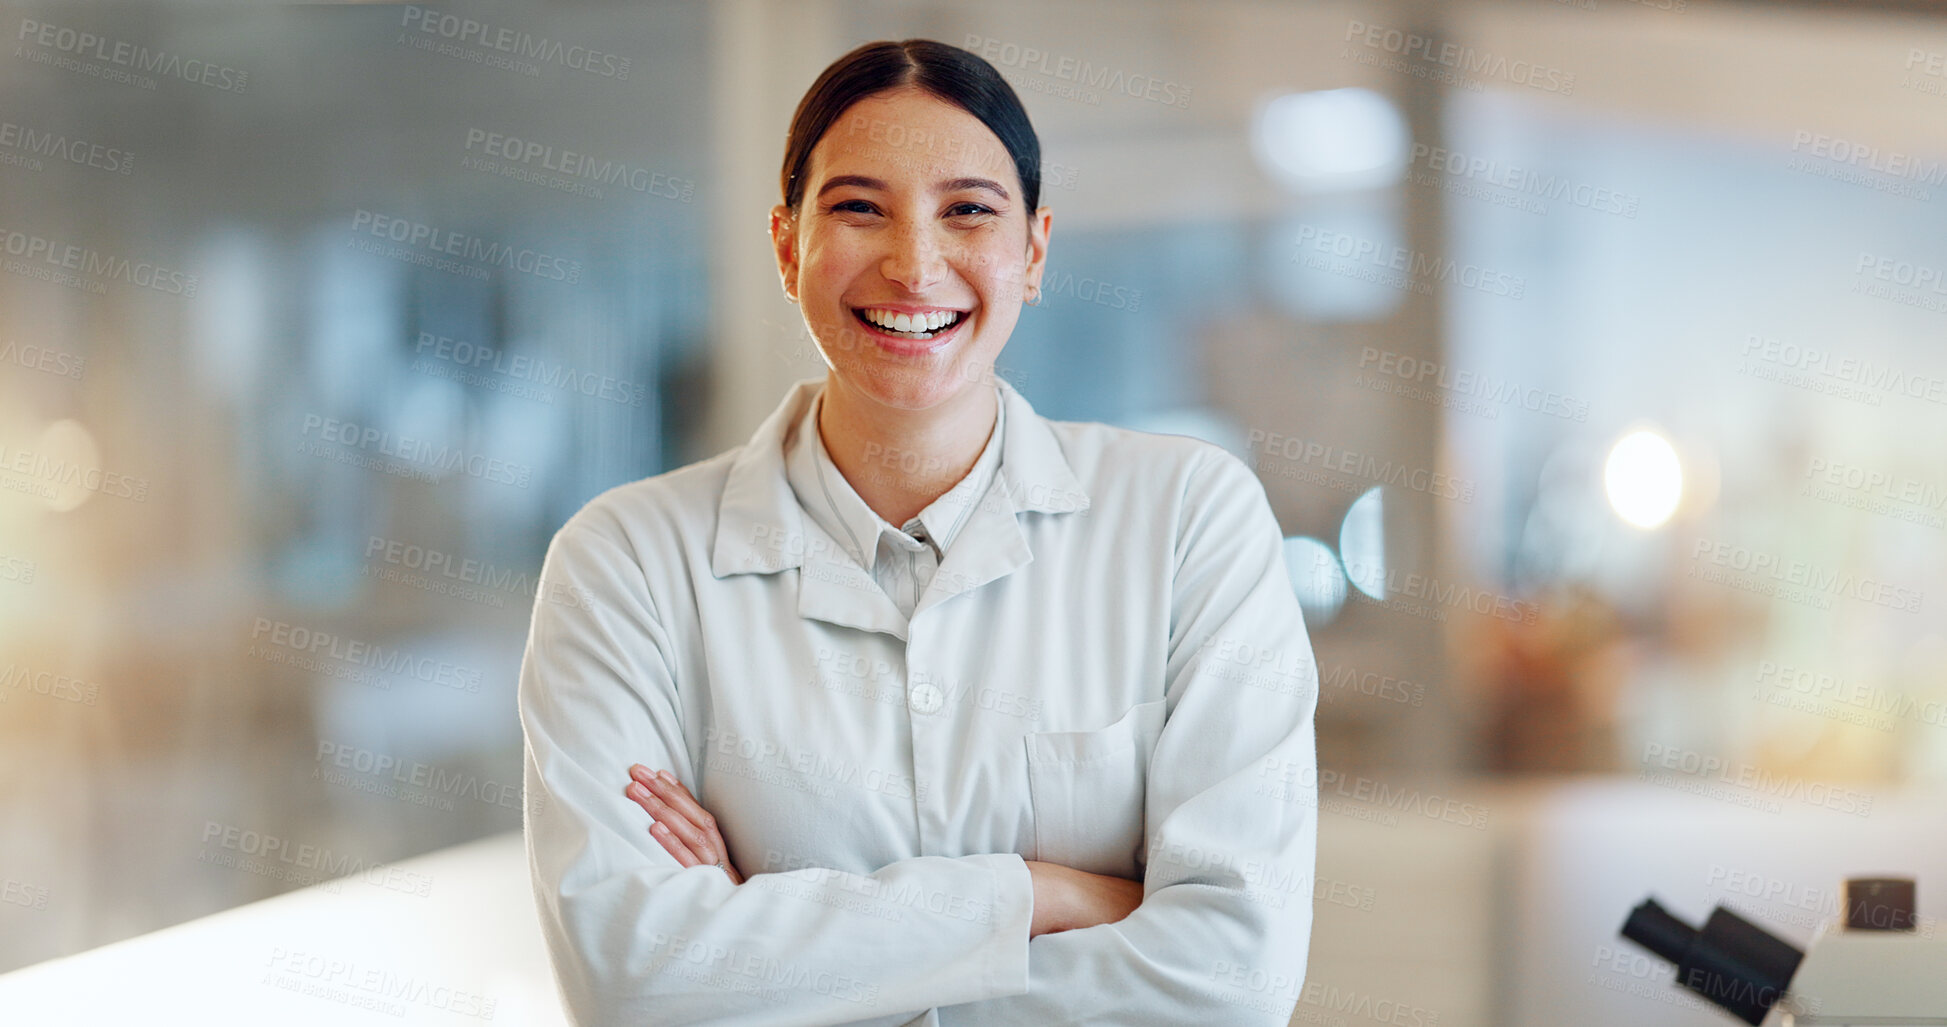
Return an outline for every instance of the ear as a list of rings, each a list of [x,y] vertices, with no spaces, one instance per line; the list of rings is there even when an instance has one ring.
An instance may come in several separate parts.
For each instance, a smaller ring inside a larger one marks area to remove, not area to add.
[[[798,301],[798,274],[799,270],[797,236],[797,226],[789,207],[781,203],[772,208],[770,213],[769,230],[785,294],[794,303]]]
[[[1023,279],[1029,291],[1039,290],[1049,244],[1052,214],[1049,207],[1044,206],[1037,209],[1029,222],[1029,236],[1027,244],[1027,259]]]

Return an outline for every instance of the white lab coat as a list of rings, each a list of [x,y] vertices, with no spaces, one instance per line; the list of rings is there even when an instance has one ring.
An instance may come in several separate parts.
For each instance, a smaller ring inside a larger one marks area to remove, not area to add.
[[[529,858],[543,930],[570,1015],[580,1024],[1286,1024],[1304,978],[1310,930],[1317,813],[1313,720],[1318,675],[1282,557],[1281,533],[1255,475],[1225,450],[1194,439],[1042,418],[1008,385],[1000,473],[947,552],[908,624],[848,551],[808,518],[785,481],[782,436],[822,384],[799,382],[743,448],[601,493],[563,526],[546,555],[520,678]],[[708,866],[683,868],[648,834],[649,816],[623,794],[627,766],[671,769],[715,817],[745,885]],[[1142,880],[1143,903],[1123,921],[1028,939],[1033,895],[1025,858]]]

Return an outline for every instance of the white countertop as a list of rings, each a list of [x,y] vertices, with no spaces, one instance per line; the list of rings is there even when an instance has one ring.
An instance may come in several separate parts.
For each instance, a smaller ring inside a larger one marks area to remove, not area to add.
[[[1462,799],[1489,813],[1481,830],[1435,819],[1440,803],[1411,803],[1392,809],[1328,805],[1321,823],[1312,953],[1298,1023],[1380,1024],[1384,1021],[1342,1013],[1344,1002],[1384,1001],[1444,1027],[1573,1023],[1590,1027],[1718,1027],[1731,1021],[1673,986],[1670,969],[1619,938],[1620,927],[1633,905],[1650,895],[1693,924],[1721,902],[1801,948],[1818,922],[1831,916],[1840,883],[1851,874],[1903,874],[1919,878],[1921,914],[1947,920],[1947,795],[1923,789],[1877,792],[1869,816],[1846,815],[1825,791],[1778,790],[1775,813],[1626,779],[1590,778],[1514,785],[1452,782],[1427,792],[1408,787],[1402,794]],[[301,890],[0,976],[0,1025],[248,1024],[565,1025],[534,912],[521,836],[512,832]]]
[[[521,834],[510,832],[259,901],[127,940],[0,975],[0,1022],[38,1027],[89,1024],[413,1025],[502,1024],[547,1027],[568,1023],[556,994],[533,906]]]

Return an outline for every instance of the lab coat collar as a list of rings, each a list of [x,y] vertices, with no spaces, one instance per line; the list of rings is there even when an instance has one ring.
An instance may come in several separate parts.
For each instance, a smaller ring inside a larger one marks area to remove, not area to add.
[[[784,437],[824,384],[821,378],[798,381],[733,459],[724,488],[712,552],[712,572],[719,578],[738,573],[768,573],[801,567],[800,612],[807,616],[905,637],[905,618],[836,540],[806,516],[789,485],[784,468]],[[1032,559],[1016,513],[1065,513],[1086,511],[1090,503],[1050,427],[1009,383],[997,378],[1007,408],[1000,466],[988,493],[980,499],[914,613],[1007,574]]]
[[[807,379],[794,384],[783,400],[733,458],[721,499],[710,568],[717,578],[740,573],[770,573],[802,565],[807,546],[806,519],[785,477],[783,443],[787,430],[803,412],[821,384],[819,379]]]
[[[1087,511],[1091,501],[1066,459],[1060,443],[1047,423],[1006,380],[996,377],[1007,412],[1001,464],[996,483],[1016,512],[1068,513]]]

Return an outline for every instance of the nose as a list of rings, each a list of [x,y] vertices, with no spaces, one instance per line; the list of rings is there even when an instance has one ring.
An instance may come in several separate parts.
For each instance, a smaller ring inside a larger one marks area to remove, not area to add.
[[[891,248],[882,262],[882,273],[888,280],[898,283],[909,292],[920,293],[939,283],[946,276],[946,259],[932,226],[922,221],[910,222],[896,230],[890,243]]]

